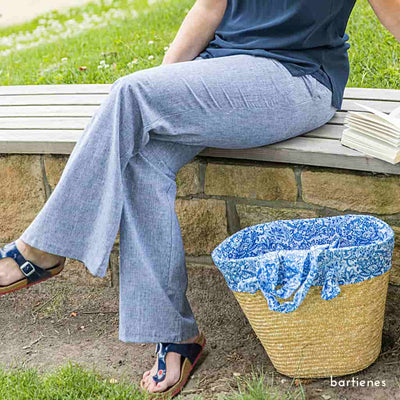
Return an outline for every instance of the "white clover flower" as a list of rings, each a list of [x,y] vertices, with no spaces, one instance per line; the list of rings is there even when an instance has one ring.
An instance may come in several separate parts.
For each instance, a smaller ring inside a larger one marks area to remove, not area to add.
[[[153,54],[152,56],[151,54],[148,58],[148,60],[153,60],[154,58]]]
[[[68,58],[67,57],[63,57],[61,60],[62,63],[63,61],[63,63],[68,61]]]
[[[154,42],[155,41],[152,40],[148,41],[149,46],[150,44],[154,44]]]
[[[164,49],[166,52],[169,48],[169,46],[165,46]]]

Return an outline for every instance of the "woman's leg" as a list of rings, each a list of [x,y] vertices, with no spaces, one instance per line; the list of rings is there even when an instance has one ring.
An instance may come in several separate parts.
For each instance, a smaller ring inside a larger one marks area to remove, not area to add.
[[[166,65],[136,72],[118,79],[75,147],[58,184],[42,210],[21,237],[24,242],[40,250],[83,261],[93,275],[105,276],[108,258],[118,230],[121,225],[121,319],[121,339],[126,341],[183,340],[189,337],[196,328],[184,294],[186,279],[184,273],[180,235],[172,206],[174,172],[182,161],[188,160],[205,146],[225,148],[246,148],[270,144],[296,136],[321,126],[333,116],[335,110],[331,105],[331,92],[311,76],[294,77],[277,61],[265,58],[241,55]],[[142,215],[151,215],[154,210],[162,216],[161,220],[154,218],[146,225]],[[152,253],[157,247],[160,255],[171,254],[169,259],[157,259]],[[136,278],[129,268],[138,271],[149,279]],[[154,187],[145,182],[147,173],[153,177]],[[146,195],[134,186],[133,181],[143,189],[147,187]],[[155,227],[162,226],[163,234],[157,235]],[[155,143],[164,142],[165,148],[158,148]],[[161,221],[170,224],[170,232]],[[159,293],[164,301],[157,301]]]
[[[198,334],[198,329],[186,296],[187,278],[184,249],[179,224],[175,210],[176,185],[175,178],[177,171],[205,147],[191,146],[151,139],[141,152],[130,159],[125,170],[124,179],[123,208],[120,229],[120,286],[119,339],[126,342],[178,342],[192,338]]]
[[[144,149],[130,160],[125,170],[124,179],[124,201],[120,229],[120,264],[119,339],[126,342],[146,341],[153,342],[193,342],[199,333],[195,319],[186,296],[187,276],[184,251],[179,224],[175,210],[176,185],[175,177],[178,170],[205,147],[191,146],[150,139]],[[167,374],[165,380],[157,386],[151,377],[157,373],[157,361],[151,371],[145,371],[142,384],[149,391],[163,391],[177,382],[180,377],[180,355],[171,352],[167,357]]]

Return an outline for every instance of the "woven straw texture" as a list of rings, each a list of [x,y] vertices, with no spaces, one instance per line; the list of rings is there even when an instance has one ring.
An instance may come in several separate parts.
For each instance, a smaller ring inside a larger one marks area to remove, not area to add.
[[[312,286],[302,304],[293,312],[285,314],[269,310],[266,300],[260,291],[253,294],[232,291],[277,371],[287,376],[309,378],[347,375],[364,369],[374,362],[380,353],[385,306],[389,279],[389,271],[378,276],[361,282],[340,286],[341,292],[337,297],[330,300],[321,299],[321,286]]]

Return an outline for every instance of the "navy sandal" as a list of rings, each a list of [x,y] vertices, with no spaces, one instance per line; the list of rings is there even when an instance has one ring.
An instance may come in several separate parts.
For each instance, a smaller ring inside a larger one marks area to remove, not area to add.
[[[199,337],[195,343],[176,344],[174,343],[158,343],[156,346],[156,350],[158,361],[158,369],[157,374],[152,377],[153,380],[158,383],[164,380],[166,376],[166,355],[170,352],[174,352],[181,355],[181,371],[180,378],[177,383],[170,387],[164,392],[151,393],[145,392],[152,398],[163,398],[161,399],[171,398],[177,395],[182,390],[188,379],[193,369],[197,363],[202,353],[206,343],[205,336],[201,332]],[[141,383],[142,390],[144,388]]]
[[[47,269],[42,268],[30,261],[25,259],[18,249],[14,241],[7,244],[0,249],[0,259],[11,258],[17,263],[21,271],[25,277],[7,286],[0,286],[0,296],[38,283],[48,279],[58,274],[64,269],[65,259],[60,263],[59,263],[54,266]]]

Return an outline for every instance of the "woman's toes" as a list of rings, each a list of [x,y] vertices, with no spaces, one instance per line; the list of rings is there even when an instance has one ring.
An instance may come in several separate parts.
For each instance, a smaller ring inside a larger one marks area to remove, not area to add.
[[[142,379],[143,385],[145,388],[153,381],[152,376],[155,374],[152,374],[152,370],[148,371],[146,371]]]
[[[151,393],[158,392],[162,392],[168,389],[169,387],[174,385],[179,380],[181,372],[180,370],[181,360],[181,355],[176,353],[172,352],[167,354],[166,359],[167,374],[164,380],[160,382],[155,382],[153,377],[157,372],[157,362],[150,371],[146,371],[143,375],[141,382],[141,386],[147,391]]]
[[[149,370],[147,371],[143,374],[142,379],[143,380],[149,376],[151,371]]]
[[[146,383],[145,379],[142,379],[140,382],[140,386],[141,388],[145,388],[145,383]]]
[[[167,380],[165,380],[163,381],[158,383],[154,381],[151,383],[150,384],[147,389],[150,393],[162,392],[166,390],[170,385],[169,385]]]
[[[145,390],[149,391],[149,387],[153,384],[151,383],[155,383],[151,376],[147,376],[149,377],[145,377],[147,378],[145,379],[144,380],[143,386]]]
[[[146,387],[149,383],[150,378],[152,381],[151,371],[146,371],[143,376],[140,385],[142,386],[140,387],[146,388]]]

